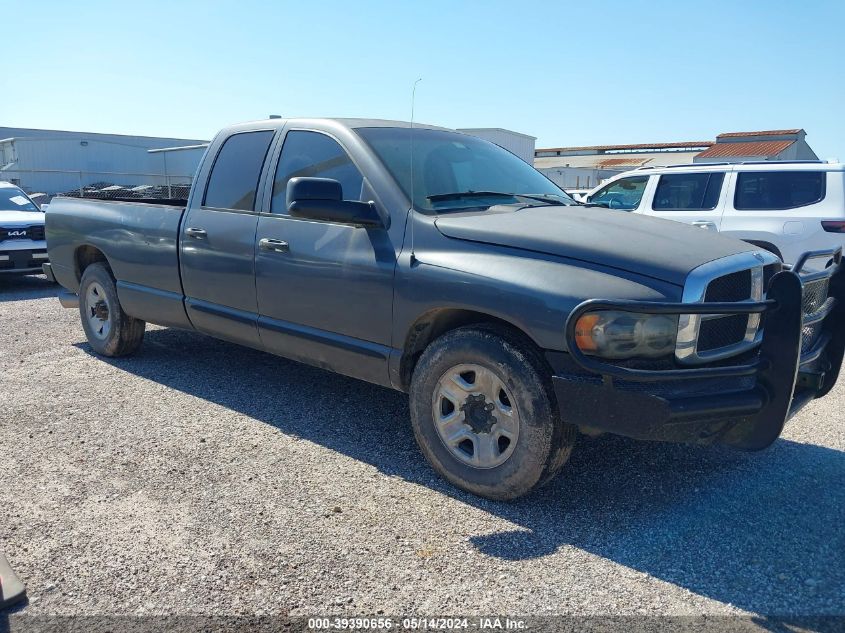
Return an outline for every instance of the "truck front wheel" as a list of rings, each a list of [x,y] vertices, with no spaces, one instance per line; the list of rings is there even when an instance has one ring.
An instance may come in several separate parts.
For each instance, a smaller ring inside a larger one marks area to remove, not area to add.
[[[105,264],[98,262],[86,267],[81,280],[79,292],[79,306],[82,325],[88,341],[96,353],[110,357],[117,357],[134,353],[140,346],[144,337],[145,323],[126,314],[120,305],[114,280],[109,270]]]
[[[432,343],[424,352],[414,370],[410,391],[411,418],[416,439],[424,455],[439,474],[458,487],[483,497],[500,500],[512,499],[527,493],[551,479],[568,459],[575,441],[576,429],[560,419],[549,378],[541,359],[530,343],[491,326],[468,326],[449,332]]]

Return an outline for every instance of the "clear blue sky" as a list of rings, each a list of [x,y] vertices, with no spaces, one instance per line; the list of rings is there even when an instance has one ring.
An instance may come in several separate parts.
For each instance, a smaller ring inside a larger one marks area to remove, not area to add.
[[[3,29],[0,125],[199,138],[210,138],[221,125],[279,113],[286,116],[357,116],[409,119],[411,86],[418,76],[417,120],[452,127],[504,127],[538,136],[538,146],[711,139],[720,132],[803,127],[819,156],[845,158],[845,68],[842,34],[845,30],[845,0],[662,2],[401,1],[224,2],[184,0],[160,2],[0,0]]]

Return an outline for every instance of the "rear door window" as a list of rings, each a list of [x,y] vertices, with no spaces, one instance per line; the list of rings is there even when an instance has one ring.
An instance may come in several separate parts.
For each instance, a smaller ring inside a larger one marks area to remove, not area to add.
[[[657,186],[652,209],[665,211],[676,210],[714,210],[718,204],[724,177],[724,172],[712,173],[682,173],[661,175]]]
[[[826,172],[796,171],[774,171],[770,172],[738,172],[734,204],[736,210],[775,210],[790,209],[805,206],[819,202],[825,198]]]
[[[590,196],[589,203],[613,209],[632,210],[638,208],[648,181],[648,176],[634,176],[617,180]]]
[[[218,154],[210,174],[203,205],[209,207],[253,211],[255,203],[256,192],[263,164],[274,133],[271,129],[266,131],[245,132],[232,135],[224,143]]]

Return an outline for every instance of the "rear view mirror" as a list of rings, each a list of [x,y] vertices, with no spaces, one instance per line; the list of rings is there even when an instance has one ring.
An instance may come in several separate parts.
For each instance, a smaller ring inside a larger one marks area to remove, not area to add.
[[[383,223],[373,203],[347,200],[343,200],[342,186],[337,180],[324,178],[296,177],[288,182],[286,192],[288,212],[293,217],[297,217],[367,227],[382,227]]]

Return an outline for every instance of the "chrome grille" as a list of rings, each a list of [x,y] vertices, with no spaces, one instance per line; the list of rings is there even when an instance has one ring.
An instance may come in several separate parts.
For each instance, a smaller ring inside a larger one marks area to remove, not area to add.
[[[728,302],[748,300],[751,296],[752,289],[751,288],[752,281],[751,274],[751,270],[743,270],[738,272],[719,277],[713,280],[708,284],[704,301],[707,302]]]
[[[780,262],[773,254],[766,252],[745,252],[707,263],[692,271],[688,277],[684,290],[683,301],[689,303],[736,303],[762,301],[768,281],[780,270]],[[682,364],[698,364],[707,363],[735,356],[749,350],[761,341],[761,315],[722,314],[718,315],[680,315],[676,359]]]
[[[700,327],[697,348],[698,353],[711,351],[740,343],[745,339],[748,325],[748,315],[730,315],[724,317],[707,320],[702,322]]]
[[[746,337],[749,317],[745,315],[725,315],[717,318],[702,320],[696,349],[698,353],[707,352],[742,343]],[[707,286],[704,302],[731,302],[748,301],[752,296],[752,272],[749,268],[713,279]]]

